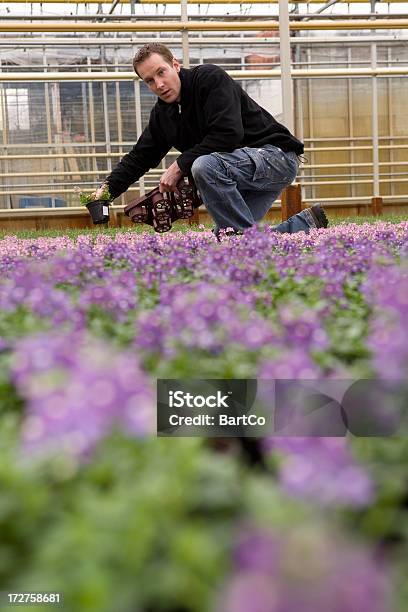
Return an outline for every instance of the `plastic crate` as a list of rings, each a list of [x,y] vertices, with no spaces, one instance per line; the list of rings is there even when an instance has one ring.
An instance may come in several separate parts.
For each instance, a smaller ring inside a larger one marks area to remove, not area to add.
[[[53,208],[53,197],[23,197],[19,199],[19,208]],[[66,207],[66,201],[60,198],[54,198],[54,207]]]

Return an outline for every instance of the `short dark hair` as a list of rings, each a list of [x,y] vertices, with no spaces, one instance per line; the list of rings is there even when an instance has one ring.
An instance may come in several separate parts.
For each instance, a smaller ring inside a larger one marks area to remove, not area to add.
[[[162,56],[165,61],[171,65],[173,61],[174,57],[170,49],[163,44],[156,42],[148,43],[142,46],[137,52],[133,59],[133,66],[136,73],[140,76],[137,70],[137,66],[148,58],[153,54],[158,54]]]

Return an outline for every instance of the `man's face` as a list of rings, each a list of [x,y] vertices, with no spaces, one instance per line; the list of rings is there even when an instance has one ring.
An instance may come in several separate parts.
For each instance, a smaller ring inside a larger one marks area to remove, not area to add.
[[[161,55],[154,53],[145,60],[137,65],[137,71],[140,76],[148,86],[150,90],[166,103],[180,102],[181,81],[179,76],[180,64],[175,58],[170,65]]]

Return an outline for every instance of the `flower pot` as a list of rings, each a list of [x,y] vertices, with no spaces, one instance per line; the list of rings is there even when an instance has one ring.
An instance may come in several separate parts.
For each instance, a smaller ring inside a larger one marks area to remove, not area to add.
[[[103,224],[108,223],[109,219],[109,202],[105,200],[94,200],[96,201],[89,202],[86,206],[92,218],[93,224]]]

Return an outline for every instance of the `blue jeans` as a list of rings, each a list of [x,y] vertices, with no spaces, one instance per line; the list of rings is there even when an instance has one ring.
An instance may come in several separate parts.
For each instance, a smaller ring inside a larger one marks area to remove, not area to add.
[[[268,144],[261,148],[244,147],[231,152],[213,153],[198,157],[192,165],[192,174],[206,208],[215,222],[215,233],[224,228],[232,228],[239,231],[245,230],[261,220],[268,211],[271,205],[285,188],[292,183],[296,176],[298,168],[297,155],[293,152],[284,152],[277,147]],[[309,232],[310,228],[316,227],[311,213],[307,209],[278,225],[273,230],[282,233]]]

